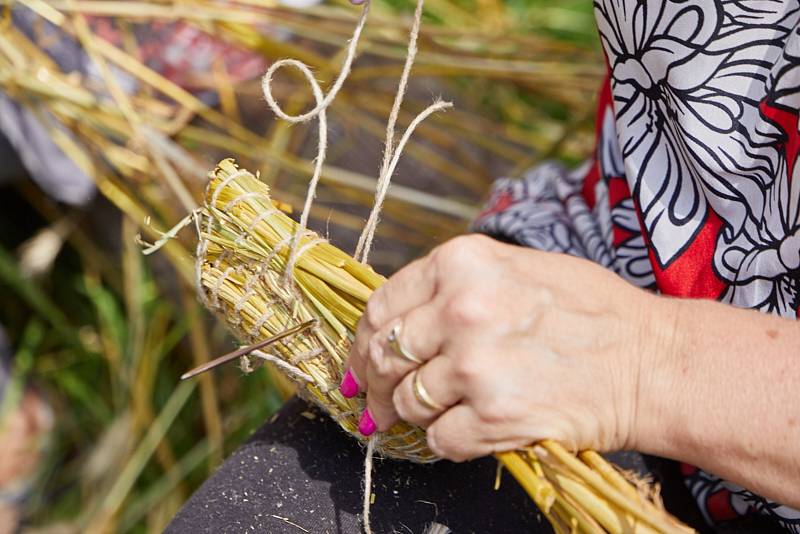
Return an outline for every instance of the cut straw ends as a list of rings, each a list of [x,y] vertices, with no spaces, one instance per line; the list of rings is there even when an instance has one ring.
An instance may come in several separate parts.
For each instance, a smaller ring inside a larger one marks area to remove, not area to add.
[[[250,343],[275,336],[311,319],[318,321],[317,326],[271,344],[268,359],[297,384],[299,394],[320,406],[350,434],[363,442],[367,441],[357,432],[358,418],[365,406],[363,396],[347,400],[337,391],[356,326],[370,295],[385,279],[306,228],[298,238],[296,261],[288,276],[285,271],[289,262],[291,242],[299,228],[296,222],[278,208],[270,196],[268,186],[227,158],[212,172],[198,220],[197,277],[201,299],[230,326],[243,342]],[[553,441],[543,441],[525,450],[497,454],[498,458],[535,502],[559,534],[568,532],[655,533],[683,534],[693,531],[665,513],[652,491],[641,491],[637,486],[648,487],[642,482],[633,485],[593,450],[575,455]],[[437,460],[425,443],[425,430],[400,422],[387,432],[377,434],[375,452],[389,457],[426,463]]]

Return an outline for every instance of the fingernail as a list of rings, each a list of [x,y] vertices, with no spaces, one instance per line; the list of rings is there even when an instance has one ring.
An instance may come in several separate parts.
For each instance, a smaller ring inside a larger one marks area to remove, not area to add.
[[[344,375],[340,385],[339,389],[342,395],[347,398],[351,398],[355,396],[359,393],[359,386],[352,369],[348,368]]]
[[[360,418],[358,428],[360,433],[365,436],[369,436],[374,433],[377,427],[368,409],[365,409]]]

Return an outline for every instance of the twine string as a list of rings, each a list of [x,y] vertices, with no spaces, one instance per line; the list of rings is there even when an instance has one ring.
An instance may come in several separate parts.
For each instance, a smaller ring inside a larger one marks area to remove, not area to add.
[[[314,169],[297,229],[292,240],[284,272],[284,282],[288,285],[293,285],[292,274],[297,258],[297,250],[300,239],[306,228],[311,207],[313,203],[327,152],[327,121],[326,110],[334,100],[350,72],[356,53],[356,48],[368,14],[370,2],[366,0],[352,38],[348,46],[346,56],[339,75],[328,93],[324,95],[310,68],[303,62],[293,59],[283,59],[272,64],[262,79],[262,89],[267,103],[278,117],[291,123],[302,123],[314,118],[318,118],[318,151],[315,161]],[[311,110],[301,115],[289,115],[280,106],[273,96],[272,83],[275,72],[285,66],[294,67],[302,73],[310,85],[317,105]]]
[[[316,117],[332,103],[350,72],[355,56],[358,42],[363,29],[370,6],[370,2],[366,1],[347,49],[347,53],[338,76],[328,93],[323,99],[317,101],[315,108],[303,114],[297,115],[289,115],[283,110],[273,96],[271,85],[273,76],[276,71],[284,66],[293,66],[302,72],[312,87],[318,89],[321,96],[321,90],[309,67],[300,61],[292,59],[283,59],[271,65],[262,80],[262,89],[268,104],[275,114],[282,119],[292,123],[305,122]]]
[[[293,59],[283,59],[271,65],[262,80],[262,89],[267,103],[277,116],[291,123],[301,123],[317,117],[319,124],[319,139],[317,156],[297,230],[293,239],[285,269],[285,281],[289,283],[297,258],[297,249],[300,237],[306,228],[310,210],[314,200],[327,152],[327,121],[326,110],[331,105],[351,70],[359,40],[369,11],[370,1],[366,0],[353,35],[349,43],[341,71],[329,91],[324,95],[310,68],[301,61]],[[401,106],[405,96],[411,71],[417,52],[417,44],[424,0],[417,0],[416,7],[410,32],[406,58],[391,111],[387,123],[383,156],[376,187],[373,205],[358,241],[354,255],[357,260],[367,263],[383,205],[393,174],[403,150],[411,135],[418,125],[432,113],[451,107],[451,103],[437,100],[416,116],[404,132],[399,143],[395,147],[395,129]],[[290,115],[284,111],[273,96],[272,83],[275,72],[285,66],[294,67],[302,73],[312,89],[316,104],[312,110],[298,115]]]
[[[407,140],[411,133],[422,120],[434,112],[451,106],[453,104],[436,102],[427,108],[415,118],[404,134],[400,144],[394,147],[395,128],[400,109],[406,93],[409,77],[417,52],[417,43],[423,8],[424,0],[417,0],[412,26],[410,32],[406,58],[391,111],[387,123],[383,160],[379,174],[373,206],[357,244],[354,257],[363,263],[367,263],[369,254],[383,204],[396,164]]]
[[[417,126],[430,115],[438,111],[452,107],[453,103],[437,100],[415,117],[406,130],[396,148],[391,155],[391,159],[386,171],[379,180],[374,203],[359,241],[363,243],[359,259],[359,250],[356,251],[356,258],[363,263],[367,263],[372,244],[379,220],[379,216],[387,193],[391,178],[398,163],[403,150]]]
[[[311,113],[318,117],[318,153],[316,157],[312,178],[309,184],[305,201],[297,229],[292,238],[288,256],[284,271],[284,282],[289,288],[293,286],[292,274],[297,257],[297,249],[302,235],[306,229],[309,214],[316,192],[327,150],[327,125],[326,108],[332,99],[325,104],[326,100],[319,85],[308,67],[300,61],[288,59],[274,63],[267,72],[263,80],[264,94],[270,96],[266,98],[272,108],[274,100],[270,101],[271,97],[271,79],[275,71],[283,65],[292,65],[302,72],[311,85],[317,106]],[[292,118],[290,122],[301,122],[308,119]],[[277,113],[280,109],[276,102],[273,111]],[[328,97],[335,93],[331,90]],[[282,115],[288,116],[281,111]],[[332,88],[338,91],[337,87]]]
[[[366,534],[372,534],[370,522],[370,514],[372,491],[371,492],[373,468],[374,455],[374,451],[377,439],[377,435],[373,435],[368,441],[364,465],[364,483],[363,506],[363,525]]]
[[[394,148],[395,126],[405,94],[410,73],[417,51],[417,41],[422,12],[423,0],[418,0],[414,15],[414,21],[411,29],[406,59],[404,65],[393,104],[387,124],[383,156],[378,182],[376,186],[376,195],[374,205],[377,205],[382,198],[381,194]],[[354,255],[357,260],[364,250],[366,237],[369,229],[373,226],[372,212],[359,238]]]
[[[299,246],[301,237],[305,232],[311,207],[313,203],[327,153],[327,109],[332,103],[350,72],[356,53],[357,45],[369,12],[370,0],[366,0],[352,37],[340,72],[327,94],[323,93],[310,68],[299,60],[283,59],[270,66],[262,79],[262,88],[267,103],[277,116],[293,124],[305,122],[313,118],[318,119],[318,150],[314,162],[314,168],[297,229],[291,237],[291,243],[283,275],[283,281],[289,288],[293,287],[293,270],[300,254],[316,244],[313,240],[302,247]],[[394,172],[404,148],[417,126],[431,114],[449,108],[452,104],[438,99],[415,117],[403,133],[395,146],[395,128],[407,88],[411,70],[417,53],[417,44],[424,0],[417,0],[413,21],[410,32],[406,58],[387,124],[382,161],[377,181],[374,202],[357,244],[354,257],[363,263],[367,263],[383,204]],[[273,96],[272,83],[275,72],[284,66],[293,67],[301,72],[312,89],[316,104],[312,110],[298,115],[290,115],[283,110]],[[369,517],[370,512],[373,459],[378,438],[376,434],[368,440],[364,468],[364,481],[363,524],[366,534],[372,534]]]
[[[250,353],[251,355],[263,360],[268,361],[287,372],[291,375],[299,379],[309,383],[314,383],[315,381],[313,377],[300,369],[300,368],[285,361],[281,358],[259,350],[255,350]]]

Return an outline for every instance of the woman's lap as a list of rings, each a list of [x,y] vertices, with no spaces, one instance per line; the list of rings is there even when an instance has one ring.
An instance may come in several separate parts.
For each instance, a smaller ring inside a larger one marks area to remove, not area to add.
[[[275,419],[263,425],[246,443],[236,450],[187,502],[167,528],[167,533],[180,534],[251,532],[286,533],[359,533],[363,494],[363,448],[320,411],[295,398],[286,403]],[[393,532],[419,534],[433,521],[446,525],[456,533],[482,532],[546,534],[553,531],[510,475],[504,471],[500,490],[494,491],[497,462],[490,457],[458,465],[444,461],[429,466],[388,460],[376,460],[373,473],[375,499],[371,509],[373,531],[381,534]],[[697,528],[702,528],[702,522],[673,462],[647,457],[647,465],[637,453],[612,454],[612,460],[623,467],[652,475],[662,486],[666,507]],[[727,534],[774,532],[765,522],[753,522],[737,521],[719,530]]]
[[[171,533],[230,532],[304,532],[356,533],[360,531],[364,450],[325,415],[297,399],[291,399],[273,422],[264,425],[211,476],[178,513],[166,531]],[[504,472],[500,489],[494,490],[497,463],[491,457],[461,464],[447,462],[425,465],[376,459],[373,474],[374,503],[371,508],[371,521],[374,531],[380,533],[397,532],[420,533],[433,521],[444,524],[456,532],[511,532],[550,533],[551,529],[510,475]]]

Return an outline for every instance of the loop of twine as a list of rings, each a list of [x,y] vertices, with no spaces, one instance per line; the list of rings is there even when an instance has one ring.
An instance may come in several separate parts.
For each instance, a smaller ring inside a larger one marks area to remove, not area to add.
[[[366,0],[352,37],[340,73],[327,94],[323,93],[310,68],[298,60],[284,59],[272,64],[263,77],[262,88],[267,103],[277,116],[291,123],[305,122],[313,118],[318,118],[318,152],[297,230],[274,248],[272,254],[276,254],[290,240],[290,249],[284,269],[282,282],[290,288],[294,287],[292,275],[296,263],[301,254],[325,239],[312,239],[302,247],[298,246],[301,238],[306,231],[310,210],[313,203],[327,153],[327,108],[331,105],[351,70],[359,40],[369,11],[370,1]],[[367,263],[382,207],[394,172],[404,148],[417,126],[431,114],[449,108],[452,104],[438,99],[414,118],[395,145],[395,128],[416,54],[418,37],[424,0],[417,0],[412,27],[410,31],[407,55],[387,125],[382,162],[376,185],[374,202],[356,247],[354,257],[363,263]],[[274,74],[284,66],[294,67],[301,72],[311,87],[316,106],[305,114],[288,115],[274,98],[271,85]],[[175,237],[178,231],[194,222],[199,237],[197,245],[195,266],[198,288],[203,288],[202,267],[208,251],[213,219],[209,214],[205,218],[200,210],[195,210],[154,244],[146,247],[145,254],[153,253]],[[368,439],[364,468],[363,526],[366,533],[371,534],[370,517],[372,477],[374,453],[379,439],[377,434]],[[252,356],[271,362],[299,380],[314,383],[315,379],[295,365],[264,351],[253,351]],[[210,290],[212,300],[208,299],[204,291],[199,291],[199,297],[206,306],[217,309],[219,289],[232,268],[228,267]],[[245,173],[243,169],[227,177],[214,192],[210,205],[213,213],[220,193],[225,187]],[[255,337],[271,315],[269,309],[256,322],[251,336]],[[222,209],[224,213],[253,194],[243,194],[231,201]],[[244,234],[237,239],[237,246],[259,221],[266,217],[267,213],[260,213]],[[319,356],[313,351],[303,356],[310,358]],[[244,297],[234,307],[240,312]],[[260,265],[266,269],[272,255]],[[205,234],[202,228],[205,222]]]
[[[351,70],[359,40],[369,11],[370,1],[366,0],[358,21],[339,75],[325,96],[310,68],[301,61],[293,59],[283,59],[271,65],[262,80],[262,89],[267,103],[277,116],[291,123],[301,123],[317,117],[319,124],[319,140],[313,175],[310,181],[298,228],[293,239],[285,270],[285,281],[291,284],[291,276],[296,260],[299,238],[306,227],[310,210],[313,203],[327,151],[327,121],[326,110],[331,105]],[[395,146],[395,126],[406,91],[411,70],[417,51],[417,43],[424,0],[418,0],[409,37],[406,59],[387,125],[383,158],[377,182],[374,203],[364,228],[359,238],[354,257],[363,263],[367,263],[380,214],[392,176],[405,146],[417,126],[434,112],[452,107],[451,103],[437,100],[416,116],[402,135],[399,143]],[[312,89],[316,104],[312,110],[298,115],[289,115],[280,106],[272,93],[272,83],[275,72],[285,66],[294,67],[302,73]]]
[[[327,124],[326,109],[333,101],[350,72],[356,52],[356,48],[368,14],[370,2],[366,0],[352,38],[349,43],[346,56],[339,75],[327,95],[323,96],[322,90],[309,67],[301,61],[293,59],[283,59],[272,64],[265,74],[262,80],[262,90],[268,104],[272,110],[278,117],[291,123],[301,123],[316,117],[319,121],[318,132],[318,150],[313,173],[308,189],[298,228],[293,237],[284,273],[284,282],[292,286],[292,274],[297,257],[297,249],[300,238],[306,227],[309,214],[316,192],[327,150]],[[272,79],[276,71],[285,66],[294,67],[302,73],[311,87],[317,105],[311,110],[301,115],[289,115],[283,110],[275,99],[272,92]]]
[[[299,256],[317,243],[313,240],[299,248],[300,238],[306,230],[309,215],[316,193],[327,151],[327,108],[331,105],[351,70],[357,47],[369,10],[370,0],[366,0],[352,37],[340,72],[327,94],[323,93],[310,68],[300,61],[293,59],[284,59],[272,64],[263,77],[262,88],[267,103],[277,116],[293,124],[305,122],[313,118],[318,118],[318,151],[314,163],[314,168],[297,229],[291,238],[290,250],[284,270],[283,281],[289,288],[293,287],[293,271]],[[394,172],[404,148],[417,126],[431,114],[449,108],[452,104],[438,99],[416,116],[403,133],[395,146],[395,127],[406,91],[411,70],[417,51],[417,44],[424,0],[417,0],[412,26],[410,32],[406,58],[391,111],[387,123],[383,157],[377,181],[373,205],[358,241],[354,255],[356,260],[367,263],[382,207]],[[315,101],[315,108],[302,114],[290,115],[283,110],[273,96],[272,83],[274,74],[284,66],[293,67],[300,71],[310,85]],[[367,534],[372,534],[369,516],[370,512],[373,458],[378,437],[374,435],[368,440],[364,468],[363,528]]]

